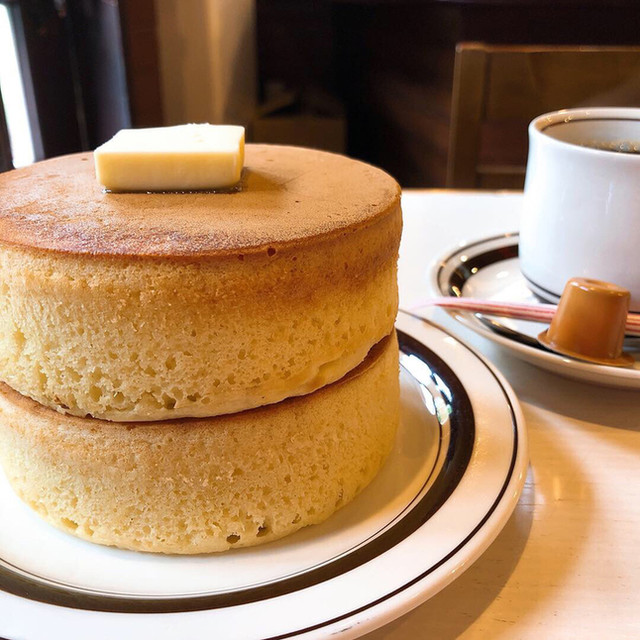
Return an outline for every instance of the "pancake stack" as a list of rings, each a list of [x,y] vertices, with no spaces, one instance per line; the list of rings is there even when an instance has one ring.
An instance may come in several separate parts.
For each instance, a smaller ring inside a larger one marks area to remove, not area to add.
[[[375,476],[392,447],[399,415],[398,354],[393,325],[397,309],[396,261],[401,229],[400,190],[394,179],[374,167],[334,154],[292,147],[247,145],[242,184],[227,193],[105,193],[96,182],[91,154],[78,154],[41,162],[0,176],[0,460],[14,491],[47,521],[83,539],[129,549],[169,553],[203,553],[268,542],[320,521],[351,500]]]

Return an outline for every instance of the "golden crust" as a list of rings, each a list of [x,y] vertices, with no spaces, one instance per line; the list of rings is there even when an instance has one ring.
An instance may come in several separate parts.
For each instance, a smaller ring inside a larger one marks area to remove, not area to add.
[[[195,258],[280,251],[292,246],[296,248],[350,232],[398,212],[400,205],[400,188],[388,174],[369,165],[331,153],[301,148],[264,145],[247,145],[244,172],[240,191],[225,193],[105,193],[96,181],[92,155],[84,153],[56,158],[0,175],[0,242],[49,251],[83,255]]]

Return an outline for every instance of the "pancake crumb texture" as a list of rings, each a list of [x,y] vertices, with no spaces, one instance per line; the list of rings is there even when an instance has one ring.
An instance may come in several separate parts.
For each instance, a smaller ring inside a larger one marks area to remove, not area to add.
[[[116,423],[61,415],[24,397],[4,385],[0,385],[0,455],[4,470],[16,493],[50,523],[81,538],[126,549],[180,554],[219,551],[271,541],[311,524],[321,522],[356,495],[375,476],[392,447],[399,416],[398,349],[395,334],[379,343],[360,366],[340,381],[308,395],[235,415],[154,423]]]
[[[179,261],[57,254],[7,245],[0,254],[0,379],[23,394],[63,413],[119,421],[155,420],[220,415],[277,402],[287,397],[308,393],[338,379],[362,361],[369,349],[392,330],[397,308],[396,263],[401,224],[399,211],[351,237],[308,246],[223,258]]]

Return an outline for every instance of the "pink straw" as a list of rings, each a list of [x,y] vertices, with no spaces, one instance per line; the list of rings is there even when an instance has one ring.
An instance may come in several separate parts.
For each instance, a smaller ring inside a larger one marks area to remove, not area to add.
[[[551,304],[536,304],[514,303],[471,298],[435,297],[421,302],[412,306],[408,311],[416,311],[425,307],[436,306],[448,309],[483,313],[517,319],[534,321],[549,324],[558,306]],[[629,334],[640,335],[640,314],[628,314],[625,332]]]

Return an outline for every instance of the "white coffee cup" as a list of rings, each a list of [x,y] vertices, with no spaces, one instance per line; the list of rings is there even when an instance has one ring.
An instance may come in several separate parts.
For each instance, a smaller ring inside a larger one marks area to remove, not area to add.
[[[631,310],[640,312],[640,109],[616,108],[592,108],[564,110],[543,115],[533,120],[529,127],[529,147],[519,248],[520,269],[533,290],[544,299],[557,302],[569,278],[582,277],[607,281],[628,289],[631,294]]]

